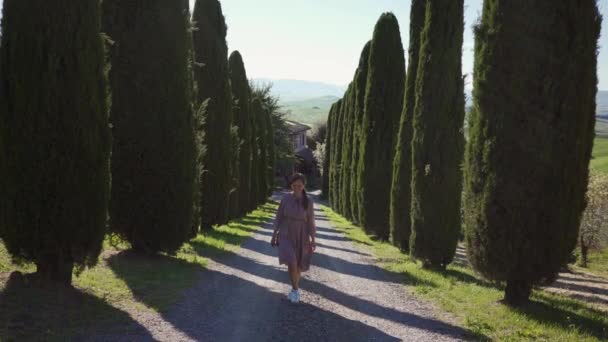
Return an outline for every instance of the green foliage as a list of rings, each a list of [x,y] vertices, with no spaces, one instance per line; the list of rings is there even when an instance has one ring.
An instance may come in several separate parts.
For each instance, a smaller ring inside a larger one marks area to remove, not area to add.
[[[257,153],[258,159],[256,164],[257,170],[255,176],[257,180],[256,182],[257,186],[254,195],[255,203],[260,204],[266,201],[268,190],[268,181],[267,168],[269,167],[266,140],[266,121],[265,119],[266,115],[262,103],[262,98],[254,97],[252,101],[252,113],[253,117],[256,122],[256,145],[258,149]]]
[[[0,236],[15,261],[30,261],[35,263],[42,279],[70,284],[73,264],[80,269],[94,265],[101,250],[106,226],[109,195],[109,162],[111,139],[108,121],[108,97],[103,43],[100,34],[100,9],[98,0],[67,1],[41,1],[5,0],[3,9],[0,54],[0,193]]]
[[[199,142],[195,130],[200,124],[202,112],[193,110],[193,87],[190,63],[192,56],[188,1],[141,0],[128,2],[117,0],[104,0],[103,5],[103,30],[113,41],[109,56],[113,66],[110,73],[113,104],[111,112],[114,140],[112,155],[112,179],[111,220],[110,229],[130,242],[134,250],[145,253],[165,252],[174,254],[193,234],[193,224],[196,220],[194,208],[197,190]]]
[[[576,243],[581,216],[584,209],[594,131],[597,87],[597,48],[601,19],[595,1],[566,0],[558,2],[546,0],[532,2],[521,0],[507,1],[485,0],[480,24],[476,27],[474,110],[469,119],[470,127],[465,166],[465,224],[469,258],[476,270],[489,279],[507,282],[505,301],[515,306],[527,301],[533,285],[552,280],[569,259]]]
[[[341,155],[342,154],[340,188],[340,212],[347,218],[352,219],[350,190],[351,192],[351,170],[353,166],[352,161],[353,137],[353,133],[355,121],[355,91],[354,84],[351,82],[344,96],[343,123],[342,123],[344,132],[340,148],[342,149]]]
[[[352,164],[350,172],[350,190],[349,195],[351,199],[351,214],[353,221],[358,223],[360,219],[360,203],[358,166],[360,157],[361,140],[362,132],[362,124],[364,113],[366,87],[367,81],[369,62],[369,58],[371,46],[371,41],[368,41],[362,50],[358,65],[353,82],[354,90],[354,110],[354,119],[351,161]]]
[[[416,82],[418,71],[420,44],[420,37],[425,23],[426,1],[422,0],[413,0],[411,5],[410,18],[409,59],[403,105],[399,126],[399,132],[397,138],[395,156],[393,163],[393,170],[391,191],[390,216],[391,241],[402,250],[409,250],[409,240],[411,232],[411,194],[412,160],[413,116],[416,97]]]
[[[461,229],[461,217],[462,175],[461,166],[464,149],[464,137],[463,130],[465,106],[464,89],[464,81],[462,75],[462,49],[464,25],[464,0],[447,1],[431,0],[426,4],[425,22],[420,41],[420,47],[416,86],[416,102],[413,115],[412,168],[412,196],[410,253],[428,266],[443,268],[452,261]]]
[[[235,125],[231,125],[231,144],[232,149],[231,177],[231,189],[229,195],[229,219],[234,219],[240,217],[239,210],[239,195],[238,190],[240,182],[240,160],[239,160],[241,148],[241,141],[239,133],[239,128]],[[232,108],[236,111],[236,106]]]
[[[252,140],[253,132],[250,103],[251,93],[242,57],[238,51],[234,51],[230,56],[229,61],[229,71],[232,90],[232,94],[234,101],[234,123],[238,128],[240,142],[239,163],[239,183],[237,191],[238,205],[236,212],[238,216],[243,216],[250,210],[251,206],[252,163],[253,151]]]
[[[335,121],[332,127],[334,127],[332,153],[332,166],[333,179],[329,181],[332,188],[329,192],[334,194],[330,199],[331,206],[335,208],[340,208],[341,198],[340,187],[341,183],[340,182],[342,174],[342,144],[343,140],[342,139],[343,135],[344,99],[341,99],[336,102],[335,107],[334,119]]]
[[[593,157],[591,163],[591,167],[601,172],[608,174],[608,138],[600,137],[595,139],[593,153]]]
[[[201,180],[201,227],[206,230],[211,229],[212,225],[226,223],[228,219],[229,199],[229,193],[232,187],[232,159],[233,153],[231,149],[232,97],[228,75],[228,50],[226,42],[227,29],[221,6],[218,0],[197,0],[195,4],[192,18],[194,26],[193,35],[195,62],[194,73],[197,84],[197,98],[200,103],[207,101],[206,117],[202,129],[208,142],[203,162],[204,170]]]
[[[384,13],[380,18],[375,28],[370,50],[368,75],[367,79],[364,112],[361,128],[360,158],[358,167],[359,179],[358,183],[360,200],[360,220],[365,229],[375,233],[382,239],[389,239],[390,196],[395,137],[402,108],[405,77],[405,66],[404,53],[397,18],[391,13]]]
[[[329,112],[327,122],[327,129],[324,146],[325,151],[322,169],[322,191],[321,195],[323,199],[329,200],[330,196],[330,169],[332,165],[331,156],[331,148],[333,143],[332,138],[332,133],[333,125],[332,121],[334,108],[333,105]]]
[[[278,97],[272,95],[272,84],[267,84],[259,85],[251,84],[252,93],[252,97],[261,101],[262,111],[261,124],[264,128],[264,135],[259,138],[263,140],[265,151],[265,159],[266,189],[264,193],[259,195],[264,196],[263,201],[272,194],[273,190],[274,176],[274,172],[276,168],[277,152],[277,147],[275,147],[275,139],[278,133],[273,123],[273,117],[277,117],[278,124],[285,129],[285,121],[282,115],[279,111],[280,107]]]
[[[249,103],[250,114],[251,139],[249,143],[251,147],[251,159],[250,192],[249,207],[247,212],[249,212],[255,208],[260,194],[259,190],[260,186],[260,173],[261,149],[259,137],[261,127],[259,127],[258,117],[262,114],[261,111],[262,110],[260,101],[255,99],[250,94],[250,105]]]

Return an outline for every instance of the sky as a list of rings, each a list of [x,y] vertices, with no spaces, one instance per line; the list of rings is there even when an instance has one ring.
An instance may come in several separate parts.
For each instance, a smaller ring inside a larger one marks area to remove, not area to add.
[[[352,80],[362,48],[372,36],[375,23],[383,12],[390,11],[396,15],[400,24],[403,43],[406,51],[408,45],[409,13],[410,1],[406,0],[221,0],[229,29],[228,34],[228,43],[230,51],[239,50],[243,56],[249,78],[297,79],[345,85]],[[473,50],[474,44],[472,26],[477,20],[481,11],[483,0],[465,0],[465,31],[463,51],[463,74],[471,75],[473,67]],[[604,17],[598,62],[599,89],[608,91],[608,0],[599,0],[599,8]],[[195,0],[190,0],[192,8]],[[0,0],[0,8],[4,0]]]

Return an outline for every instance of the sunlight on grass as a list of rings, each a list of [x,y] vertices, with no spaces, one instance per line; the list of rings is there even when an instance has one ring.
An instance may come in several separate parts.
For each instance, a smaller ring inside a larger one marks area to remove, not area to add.
[[[84,328],[94,326],[108,332],[122,329],[131,319],[125,312],[139,312],[147,310],[163,312],[180,300],[184,290],[192,286],[198,275],[208,263],[208,257],[235,252],[246,239],[251,236],[263,225],[271,221],[277,207],[277,203],[271,202],[260,207],[246,217],[215,228],[213,231],[200,234],[182,247],[175,255],[139,256],[129,251],[129,244],[109,235],[104,244],[104,251],[97,265],[73,277],[74,289],[60,290],[66,294],[57,295],[58,291],[24,286],[14,280],[10,285],[9,274],[14,271],[31,274],[36,268],[30,264],[16,266],[12,264],[4,245],[0,243],[0,314],[0,325],[0,340],[24,340],[32,339],[55,340],[66,340],[82,332]]]
[[[504,296],[502,286],[481,279],[469,268],[450,265],[445,272],[435,272],[424,270],[408,256],[403,254],[395,247],[388,243],[375,241],[363,231],[327,207],[320,206],[335,227],[342,231],[350,238],[372,252],[378,260],[381,267],[401,275],[402,281],[416,296],[437,304],[440,308],[453,314],[462,324],[480,339],[486,339],[506,341],[535,340],[558,341],[595,341],[608,338],[608,315],[592,308],[579,301],[539,291],[534,291],[532,304],[520,309],[513,309],[498,303]]]
[[[608,137],[599,137],[595,139],[593,153],[593,158],[591,161],[591,167],[608,174]]]

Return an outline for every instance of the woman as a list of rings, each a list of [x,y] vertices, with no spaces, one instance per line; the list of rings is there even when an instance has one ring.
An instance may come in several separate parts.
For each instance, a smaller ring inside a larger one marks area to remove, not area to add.
[[[315,242],[315,234],[316,230],[314,214],[314,205],[307,195],[305,189],[305,177],[301,174],[297,173],[292,176],[290,180],[290,185],[292,193],[285,195],[282,199],[276,215],[271,245],[279,247],[279,263],[287,265],[292,286],[292,289],[287,296],[290,301],[296,303],[300,301],[299,283],[301,274],[309,269],[312,254],[316,247]]]

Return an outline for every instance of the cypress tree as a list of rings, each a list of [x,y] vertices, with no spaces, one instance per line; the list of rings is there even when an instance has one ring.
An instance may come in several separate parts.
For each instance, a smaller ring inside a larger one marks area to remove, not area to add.
[[[250,102],[251,93],[242,56],[238,51],[234,51],[230,56],[229,61],[229,71],[233,97],[235,101],[234,118],[234,123],[238,128],[238,132],[241,143],[238,161],[239,161],[239,185],[237,190],[238,206],[236,211],[239,216],[243,216],[251,209],[252,159],[253,152],[252,149],[252,126]]]
[[[395,156],[393,164],[393,174],[392,179],[390,217],[391,239],[393,243],[402,250],[409,250],[409,245],[411,218],[410,214],[411,204],[411,191],[412,161],[411,148],[413,132],[412,120],[415,105],[416,83],[420,46],[420,36],[425,22],[426,0],[412,0],[410,16],[409,59],[403,105],[399,127],[399,131],[397,139]]]
[[[329,111],[327,121],[327,130],[324,149],[325,149],[323,165],[322,184],[322,198],[329,200],[330,198],[329,192],[330,186],[330,176],[331,158],[332,134],[332,120],[334,113],[334,107],[333,104]]]
[[[364,105],[367,79],[369,59],[369,54],[371,46],[371,41],[367,42],[362,51],[354,80],[354,118],[352,155],[351,160],[352,164],[351,171],[351,187],[350,191],[351,205],[351,211],[353,222],[359,223],[359,218],[360,208],[359,204],[358,183],[359,179],[358,170],[358,165],[360,156],[361,134],[361,129],[364,112]]]
[[[113,94],[111,116],[114,136],[112,158],[111,230],[119,234],[131,243],[133,249],[141,253],[174,252],[192,236],[197,181],[197,154],[199,150],[194,127],[199,124],[193,106],[192,72],[189,63],[192,56],[188,1],[140,0],[126,2],[119,0],[104,0],[103,5],[103,31],[114,41],[109,56],[113,66],[110,72],[110,83]]]
[[[267,137],[266,130],[266,117],[262,103],[262,100],[258,98],[254,98],[252,102],[252,113],[256,121],[256,128],[257,135],[256,137],[258,149],[258,157],[257,170],[258,186],[256,192],[256,204],[260,204],[264,203],[267,197],[268,189],[268,179],[267,175],[268,161],[268,156],[266,142]]]
[[[271,117],[273,109],[266,107],[263,112],[264,116],[265,128],[265,134],[266,162],[266,196],[264,200],[265,202],[267,197],[272,195],[273,191],[275,164],[274,130]]]
[[[252,92],[250,92],[250,116],[251,138],[250,142],[252,155],[251,168],[251,182],[250,199],[248,211],[253,211],[257,206],[260,194],[259,192],[260,184],[260,177],[259,170],[260,172],[261,151],[259,138],[260,128],[258,125],[258,120],[257,116],[260,115],[261,107],[261,102],[253,100]]]
[[[370,51],[368,76],[367,80],[361,143],[360,149],[359,172],[360,204],[361,208],[360,217],[361,223],[366,230],[374,232],[382,239],[388,239],[390,234],[389,223],[390,193],[396,129],[401,114],[405,79],[405,61],[398,23],[396,17],[391,13],[385,13],[380,18],[375,28]]]
[[[331,128],[330,134],[332,138],[331,140],[330,151],[329,174],[329,198],[330,206],[335,209],[336,208],[335,204],[337,200],[336,197],[335,187],[336,179],[335,181],[336,173],[336,159],[335,155],[337,135],[338,117],[338,102],[332,104],[330,109],[329,118],[331,121],[329,125]]]
[[[341,208],[342,198],[341,190],[342,168],[342,150],[344,127],[344,110],[345,104],[344,99],[339,99],[336,104],[336,120],[335,137],[333,158],[336,162],[334,164],[334,180],[333,184],[334,192],[334,203],[332,204],[334,208],[338,213],[342,214]]]
[[[259,124],[262,128],[263,132],[259,137],[261,145],[260,145],[264,152],[262,155],[263,163],[263,171],[262,190],[259,195],[261,203],[266,202],[268,197],[273,194],[273,190],[275,163],[275,156],[274,139],[275,133],[272,121],[272,117],[281,108],[278,104],[278,98],[272,95],[272,86],[269,84],[258,86],[251,84],[252,96],[260,101],[260,111]]]
[[[421,37],[413,126],[414,134],[412,144],[412,230],[410,244],[410,253],[416,258],[422,260],[424,266],[443,269],[453,260],[461,228],[460,204],[462,193],[462,176],[461,165],[464,148],[463,124],[464,120],[464,81],[462,75],[462,49],[464,26],[464,1],[427,0],[425,25]]]
[[[470,119],[470,134],[465,163],[465,230],[469,259],[476,270],[489,279],[506,282],[505,303],[516,305],[527,302],[533,285],[553,280],[562,266],[566,265],[576,243],[581,216],[584,207],[594,132],[597,84],[597,52],[601,21],[596,2],[571,0],[556,1],[542,0],[532,2],[521,0],[505,1],[485,0],[480,24],[476,28],[474,104]]]
[[[70,285],[74,264],[81,268],[96,264],[105,232],[109,194],[109,161],[111,141],[108,119],[108,99],[103,44],[100,35],[100,9],[98,0],[80,0],[35,1],[5,0],[3,9],[0,54],[0,190],[0,236],[14,260],[35,262],[40,280]]]
[[[342,139],[341,149],[342,159],[341,165],[342,165],[340,185],[340,198],[342,199],[340,203],[340,210],[343,216],[352,221],[352,216],[350,210],[350,178],[352,142],[352,135],[354,119],[354,101],[353,96],[354,88],[352,83],[350,83],[344,96],[344,104],[343,127],[344,133]]]
[[[226,223],[228,219],[228,210],[229,206],[228,197],[231,186],[231,171],[232,155],[231,146],[232,98],[228,76],[228,50],[226,42],[227,28],[219,0],[197,0],[195,4],[192,18],[195,28],[193,32],[195,59],[195,78],[197,82],[197,98],[200,103],[207,101],[207,115],[202,129],[209,144],[207,144],[206,153],[203,160],[204,170],[201,180],[201,225],[203,229],[211,229],[212,225]]]
[[[240,159],[242,141],[241,140],[238,126],[232,124],[231,129],[231,145],[232,149],[231,164],[231,186],[229,194],[229,219],[234,219],[239,218],[240,214],[239,209],[239,193],[238,191],[240,183],[240,164],[239,157]],[[237,112],[238,108],[233,102],[233,113]]]

